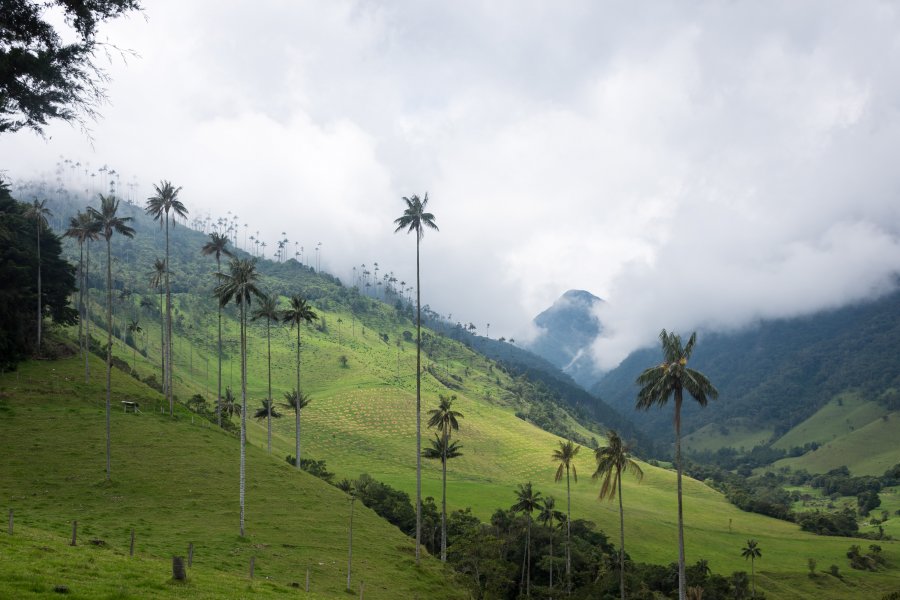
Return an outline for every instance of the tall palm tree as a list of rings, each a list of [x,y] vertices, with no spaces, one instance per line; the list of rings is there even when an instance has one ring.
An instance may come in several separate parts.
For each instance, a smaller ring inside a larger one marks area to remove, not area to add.
[[[89,383],[89,363],[88,358],[89,348],[88,337],[85,327],[86,323],[85,296],[88,283],[89,242],[99,240],[99,227],[97,222],[86,212],[79,211],[75,217],[70,218],[69,227],[64,235],[75,239],[79,246],[79,342],[85,362],[85,382]],[[88,262],[85,261],[85,246],[87,246]],[[89,331],[89,324],[86,330]]]
[[[40,353],[42,337],[42,319],[43,315],[42,306],[42,291],[41,268],[40,241],[40,235],[43,228],[48,227],[48,217],[52,216],[52,212],[46,206],[46,200],[37,200],[36,197],[26,210],[25,215],[26,218],[35,220],[37,233],[37,343],[37,352]]]
[[[112,348],[112,285],[111,262],[111,238],[116,233],[129,238],[133,238],[135,231],[127,224],[133,219],[129,217],[123,217],[118,215],[119,200],[112,195],[106,196],[100,194],[100,209],[88,208],[89,214],[97,222],[100,235],[106,240],[107,254],[107,349],[106,382],[106,472],[107,480],[111,480],[111,457],[110,424],[111,402],[111,370]]]
[[[299,397],[303,396],[300,385],[300,350],[301,346],[300,339],[300,328],[303,323],[309,323],[318,318],[311,305],[302,297],[298,294],[294,294],[289,300],[289,308],[283,312],[282,318],[284,323],[289,323],[292,329],[295,325],[297,330],[296,349],[296,370],[297,386],[295,390]],[[300,449],[300,406],[295,412],[295,445],[296,469],[300,470],[300,462],[301,458]]]
[[[447,397],[440,394],[438,408],[429,411],[430,418],[427,424],[428,428],[437,428],[440,432],[440,448],[446,451],[450,451],[451,447],[449,440],[453,430],[459,430],[458,419],[464,416],[460,413],[451,409],[455,396]],[[441,528],[441,561],[446,563],[446,544],[447,540],[446,531],[446,463],[448,458],[453,458],[445,455],[441,457],[444,474],[444,494],[442,507]],[[434,458],[428,449],[426,449],[426,458]]]
[[[416,389],[416,543],[416,564],[420,559],[420,551],[422,516],[421,487],[421,297],[420,274],[420,244],[427,227],[439,231],[434,219],[434,215],[425,211],[428,201],[427,192],[422,200],[416,195],[402,198],[406,205],[403,214],[393,222],[397,225],[395,233],[405,229],[409,233],[416,232],[416,267],[417,319],[416,323],[417,333]]]
[[[618,496],[620,519],[620,545],[619,552],[620,592],[621,600],[625,600],[624,563],[625,548],[624,533],[624,519],[621,478],[623,471],[629,471],[640,481],[644,475],[640,467],[629,455],[630,449],[614,429],[607,432],[607,446],[595,448],[595,457],[597,465],[593,478],[602,480],[599,498],[611,501],[614,496]]]
[[[555,474],[555,481],[559,483],[565,471],[567,491],[566,534],[566,583],[567,589],[570,589],[571,581],[571,554],[570,550],[571,532],[571,507],[570,474],[577,484],[577,471],[574,463],[574,459],[581,447],[575,444],[571,441],[559,441],[559,448],[553,451],[552,456],[552,461],[560,463]]]
[[[232,257],[233,255],[227,247],[228,241],[228,237],[215,231],[209,234],[210,239],[201,249],[202,254],[206,256],[212,255],[216,258],[217,273],[221,272],[221,259],[222,255]],[[221,304],[218,307],[218,390],[217,390],[219,401],[222,397],[222,315]],[[221,414],[219,408],[220,402],[216,402],[216,408],[217,424],[221,428]]]
[[[519,484],[516,493],[517,502],[512,505],[511,510],[515,512],[522,512],[526,514],[527,521],[526,538],[525,566],[526,584],[526,596],[530,598],[530,576],[531,554],[531,541],[530,537],[532,517],[531,516],[535,510],[540,510],[541,504],[541,493],[533,490],[531,482],[524,484]]]
[[[182,187],[175,188],[172,183],[163,179],[158,186],[154,184],[155,194],[147,199],[145,209],[147,213],[160,222],[161,226],[165,225],[166,239],[165,283],[166,287],[166,331],[167,335],[166,354],[167,371],[165,375],[167,379],[165,387],[170,407],[170,415],[174,416],[174,396],[172,387],[173,383],[172,308],[170,278],[171,268],[169,242],[169,213],[173,211],[172,224],[173,228],[177,222],[176,217],[186,218],[188,211],[178,197]]]
[[[706,376],[698,371],[687,367],[696,342],[696,332],[692,333],[687,344],[683,346],[680,336],[662,329],[659,336],[663,353],[663,362],[647,369],[640,374],[636,381],[640,388],[635,408],[646,410],[654,406],[663,407],[674,394],[675,457],[677,476],[679,571],[679,600],[686,600],[686,584],[683,525],[681,441],[681,411],[684,390],[688,392],[698,403],[701,407],[706,406],[708,399],[716,399],[719,393]]]
[[[133,319],[127,326],[127,331],[131,334],[132,338],[133,356],[133,371],[136,371],[136,354],[137,344],[135,336],[138,333],[144,332],[138,321]]]
[[[253,313],[253,320],[266,319],[267,351],[268,385],[268,395],[266,404],[271,411],[272,405],[271,353],[271,342],[270,327],[272,321],[279,322],[280,315],[277,306],[277,297],[270,295],[261,295],[259,305]],[[271,439],[272,433],[271,414],[267,419],[267,434],[268,438],[267,447],[269,453],[271,453]]]
[[[549,586],[551,593],[554,585],[553,574],[554,570],[553,565],[554,559],[553,544],[554,522],[561,522],[565,515],[555,509],[555,498],[552,496],[547,496],[544,500],[537,518],[538,522],[548,527],[550,540],[550,563]]]
[[[756,598],[755,585],[755,570],[754,563],[756,558],[761,558],[761,550],[758,545],[758,542],[754,539],[749,539],[747,542],[747,546],[742,549],[741,555],[746,559],[750,558],[751,562],[752,597]]]
[[[300,411],[310,404],[311,398],[306,394],[301,391],[293,390],[290,392],[285,392],[284,397],[286,401],[282,406],[295,412],[295,416],[297,427],[296,431],[295,468],[299,469],[301,464],[300,459],[300,440],[299,433]]]
[[[215,289],[215,294],[218,298],[221,306],[225,306],[233,301],[239,306],[241,366],[241,420],[240,443],[240,535],[244,537],[245,493],[246,425],[247,403],[247,369],[246,365],[247,343],[246,331],[247,325],[247,310],[254,296],[258,298],[263,295],[256,285],[259,277],[257,272],[255,260],[233,258],[230,262],[228,274],[221,274],[221,283]]]

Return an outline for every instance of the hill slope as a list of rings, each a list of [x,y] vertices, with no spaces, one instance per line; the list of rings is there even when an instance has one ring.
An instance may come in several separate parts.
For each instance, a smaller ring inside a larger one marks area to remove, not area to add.
[[[756,430],[770,429],[779,437],[812,415],[839,393],[856,389],[873,399],[891,388],[900,388],[900,355],[896,351],[896,340],[900,338],[900,291],[872,301],[802,318],[765,322],[741,332],[730,334],[700,334],[691,366],[707,374],[720,393],[719,399],[701,410],[692,401],[686,401],[683,413],[683,426],[687,434],[708,424],[725,425],[738,424]],[[635,379],[642,370],[660,360],[659,349],[653,348],[634,352],[616,369],[606,374],[592,389],[614,408],[626,414],[633,414],[636,392]],[[671,435],[671,417],[668,411],[650,411],[639,419],[641,426],[654,435]]]

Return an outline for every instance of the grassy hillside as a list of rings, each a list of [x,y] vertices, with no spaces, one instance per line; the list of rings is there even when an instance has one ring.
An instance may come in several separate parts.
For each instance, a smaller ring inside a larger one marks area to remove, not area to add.
[[[103,384],[99,375],[85,385],[78,358],[52,362],[26,363],[17,372],[0,375],[0,434],[4,447],[4,459],[0,464],[0,494],[4,508],[14,508],[17,527],[27,534],[24,541],[4,539],[0,573],[15,571],[17,563],[26,562],[27,569],[15,576],[1,577],[0,596],[17,597],[46,593],[56,583],[67,584],[82,597],[94,597],[108,590],[111,597],[182,596],[180,589],[169,585],[171,555],[185,555],[189,542],[195,549],[189,587],[191,597],[232,597],[290,591],[290,582],[304,582],[308,566],[316,598],[340,596],[346,586],[348,503],[346,494],[250,446],[247,467],[247,538],[238,537],[238,439],[179,409],[176,420],[152,411],[160,395],[131,378],[115,372],[112,423],[112,483],[105,482]],[[354,589],[365,581],[367,598],[424,597],[459,598],[437,561],[430,559],[415,568],[412,541],[364,507],[356,506],[354,540]],[[69,550],[64,547],[74,519],[78,521],[82,548]],[[141,402],[142,414],[122,413],[120,401],[125,398]],[[131,528],[136,534],[137,560],[126,560]],[[255,580],[248,579],[250,557],[255,557]],[[104,539],[105,548],[90,548],[90,539]],[[92,358],[95,373],[100,374],[102,363]],[[115,575],[114,584],[105,577]]]

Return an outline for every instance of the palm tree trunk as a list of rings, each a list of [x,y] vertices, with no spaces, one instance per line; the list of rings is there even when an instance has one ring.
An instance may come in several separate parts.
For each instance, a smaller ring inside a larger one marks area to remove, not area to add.
[[[419,236],[417,230],[416,259],[417,315],[417,337],[416,378],[416,549],[415,556],[417,565],[419,564],[420,556],[421,524],[422,507],[421,502],[421,303],[420,270]]]
[[[270,321],[268,317],[266,318],[267,330],[268,362],[268,399],[267,422],[267,447],[268,453],[271,453],[272,424],[271,420],[272,408],[272,395],[271,372],[271,351],[270,328]]]
[[[571,520],[571,503],[570,484],[569,467],[567,463],[566,468],[567,492],[567,504],[566,541],[566,588],[567,592],[571,592],[571,561],[570,544],[571,530],[570,526]]]
[[[531,521],[531,517],[529,512],[527,525],[526,544],[526,596],[530,599],[530,577],[531,555],[531,544],[530,539]]]
[[[442,469],[443,473],[442,484],[442,504],[441,527],[441,561],[446,563],[447,545],[446,512],[446,484],[447,462],[447,436],[445,432],[444,436],[442,452]]]
[[[549,584],[549,588],[552,593],[553,585],[553,561],[554,557],[553,548],[553,523],[552,516],[551,514],[550,525],[550,536],[549,534],[550,541],[550,556],[551,560],[550,563]]]
[[[170,254],[169,233],[168,212],[166,212],[166,269],[165,273],[166,295],[166,329],[167,335],[166,346],[167,362],[168,368],[166,374],[167,385],[166,386],[166,393],[170,408],[170,415],[174,417],[174,396],[172,388],[172,373],[173,369],[172,352],[171,293],[169,272],[170,274]]]
[[[674,419],[675,429],[675,444],[677,483],[678,538],[679,561],[678,565],[679,583],[679,600],[686,600],[685,550],[684,545],[683,518],[682,485],[682,472],[681,451],[680,428],[680,411],[683,397],[681,388],[675,388],[675,415]]]
[[[624,517],[621,482],[621,470],[617,468],[617,484],[619,505],[620,517],[620,550],[619,554],[620,580],[620,594],[621,600],[625,600],[624,562],[625,547],[624,536]]]
[[[90,240],[87,244],[85,269],[84,278],[85,286],[84,293],[86,297],[85,310],[86,320],[85,329],[85,383],[90,383],[89,357],[91,336],[90,338],[90,304],[89,281],[90,251]]]
[[[78,308],[79,320],[79,346],[83,356],[86,351],[84,340],[84,278],[84,241],[80,239],[79,244],[80,255],[79,260],[78,274],[79,286],[79,304]]]
[[[108,341],[107,345],[106,376],[106,477],[108,482],[111,478],[111,450],[110,429],[111,407],[111,369],[112,347],[112,304],[111,281],[111,249],[110,238],[107,237],[107,335]]]
[[[297,404],[295,408],[295,459],[296,457],[295,469],[298,470],[301,468],[300,457],[300,398],[301,400],[300,383],[300,325],[298,322],[297,327],[297,342],[296,346],[297,362],[297,396],[296,398]]]
[[[240,535],[244,537],[245,507],[245,455],[246,433],[246,415],[247,411],[246,396],[246,363],[245,314],[245,301],[242,298],[240,312],[241,379],[241,387],[242,403],[240,437]]]
[[[349,531],[348,556],[347,588],[349,592],[351,589],[351,581],[352,559],[353,535],[353,511],[355,498],[351,496],[350,510]]]
[[[37,225],[37,309],[37,351],[40,355],[42,332],[42,318],[41,295],[42,291],[41,272],[40,237],[41,222],[39,214]]]
[[[751,554],[751,569],[752,591],[752,598],[756,599],[755,584],[755,557]]]
[[[166,353],[165,318],[164,311],[164,296],[162,288],[160,291],[160,313],[161,335],[161,384],[164,395],[168,396],[167,392],[168,386],[167,381],[167,371],[166,366],[167,362]]]
[[[220,428],[222,425],[221,404],[222,400],[222,309],[220,301],[218,304],[218,399],[216,409],[217,424]],[[217,261],[217,272],[221,273],[220,257],[217,253],[216,257]]]

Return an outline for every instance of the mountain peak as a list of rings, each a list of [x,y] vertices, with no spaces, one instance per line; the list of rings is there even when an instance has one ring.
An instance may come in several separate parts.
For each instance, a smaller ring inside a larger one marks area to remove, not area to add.
[[[589,385],[591,380],[596,374],[589,350],[592,343],[602,330],[602,325],[592,309],[604,300],[587,291],[574,289],[567,291],[548,308],[534,318],[533,323],[542,331],[530,346],[531,350],[549,361],[570,375],[581,385]]]

